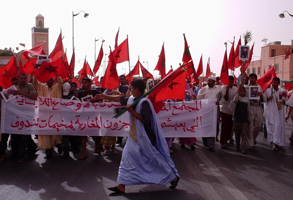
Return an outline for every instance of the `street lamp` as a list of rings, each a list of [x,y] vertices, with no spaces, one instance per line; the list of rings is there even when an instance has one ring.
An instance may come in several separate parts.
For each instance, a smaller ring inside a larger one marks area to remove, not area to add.
[[[293,15],[288,12],[288,11],[284,11],[284,12],[280,14],[279,15],[280,18],[285,18],[285,14],[284,13],[286,12],[290,15],[289,16],[293,17]]]
[[[94,62],[96,62],[96,42],[100,39],[102,39],[102,44],[105,40],[104,39],[100,37],[101,38],[97,39],[95,38],[94,52]]]
[[[90,15],[87,13],[86,13],[82,10],[76,14],[75,15],[73,10],[72,13],[72,48],[74,51],[74,17],[78,15],[79,15],[79,13],[83,12],[84,14],[84,18],[86,18]]]

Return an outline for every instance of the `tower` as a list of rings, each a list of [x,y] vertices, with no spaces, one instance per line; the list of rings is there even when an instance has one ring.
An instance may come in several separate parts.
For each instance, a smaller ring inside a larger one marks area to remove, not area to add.
[[[32,28],[32,48],[44,42],[45,42],[44,47],[43,49],[47,56],[49,52],[49,28],[44,28],[44,17],[40,14],[39,13],[36,17],[36,26]]]

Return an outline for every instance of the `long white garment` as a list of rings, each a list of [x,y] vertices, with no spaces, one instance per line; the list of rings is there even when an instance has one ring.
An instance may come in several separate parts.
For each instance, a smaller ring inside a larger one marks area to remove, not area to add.
[[[265,100],[264,109],[264,113],[266,124],[269,142],[272,142],[276,144],[281,146],[285,145],[285,123],[284,119],[285,119],[284,109],[284,105],[281,103],[282,99],[280,98],[283,91],[280,90],[276,91],[271,88],[269,88],[265,90],[264,95],[264,102]],[[273,98],[267,102],[267,98],[271,96],[272,92],[273,94]],[[281,107],[278,110],[278,106],[277,103],[279,103]]]
[[[139,102],[136,108],[136,112],[140,113],[141,108],[143,100],[148,102],[152,111],[152,121],[151,119],[152,128],[156,137],[156,141],[155,146],[152,145],[148,137],[144,127],[143,123],[141,122],[130,114],[131,128],[127,142],[123,152],[118,174],[117,183],[127,185],[150,184],[156,184],[165,185],[169,183],[177,176],[179,177],[177,170],[171,158],[170,157],[169,150],[160,125],[158,119],[154,110],[152,104],[147,98],[142,98]],[[129,97],[128,104],[131,104],[133,101],[133,97]]]

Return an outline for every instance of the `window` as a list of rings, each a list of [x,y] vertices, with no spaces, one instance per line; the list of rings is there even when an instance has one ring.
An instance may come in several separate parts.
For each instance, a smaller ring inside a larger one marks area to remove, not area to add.
[[[258,75],[260,75],[260,67],[256,68],[258,69],[257,72]]]
[[[250,72],[250,69],[247,69],[247,73],[249,76]]]
[[[275,72],[278,73],[279,71],[279,65],[277,64],[274,65],[275,69]]]
[[[269,65],[268,69],[272,68],[271,67],[271,65]]]
[[[43,25],[41,20],[39,20],[39,27],[42,27]]]
[[[276,51],[277,50],[273,49],[271,51],[271,57],[275,57],[276,55]]]
[[[254,73],[256,73],[256,69],[254,68],[252,68],[252,73],[256,74]]]

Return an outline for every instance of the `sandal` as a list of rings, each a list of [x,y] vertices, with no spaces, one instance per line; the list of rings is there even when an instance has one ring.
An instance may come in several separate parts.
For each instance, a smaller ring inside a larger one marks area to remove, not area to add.
[[[87,155],[83,155],[78,158],[81,160],[83,160],[89,157]]]
[[[106,156],[110,154],[111,153],[107,150],[106,150],[101,154],[104,156]]]
[[[273,144],[273,146],[272,150],[274,151],[278,151],[278,145]]]
[[[174,180],[170,183],[171,185],[170,184],[169,189],[175,189],[177,186],[180,179],[178,176],[177,178],[174,179],[176,180]]]

